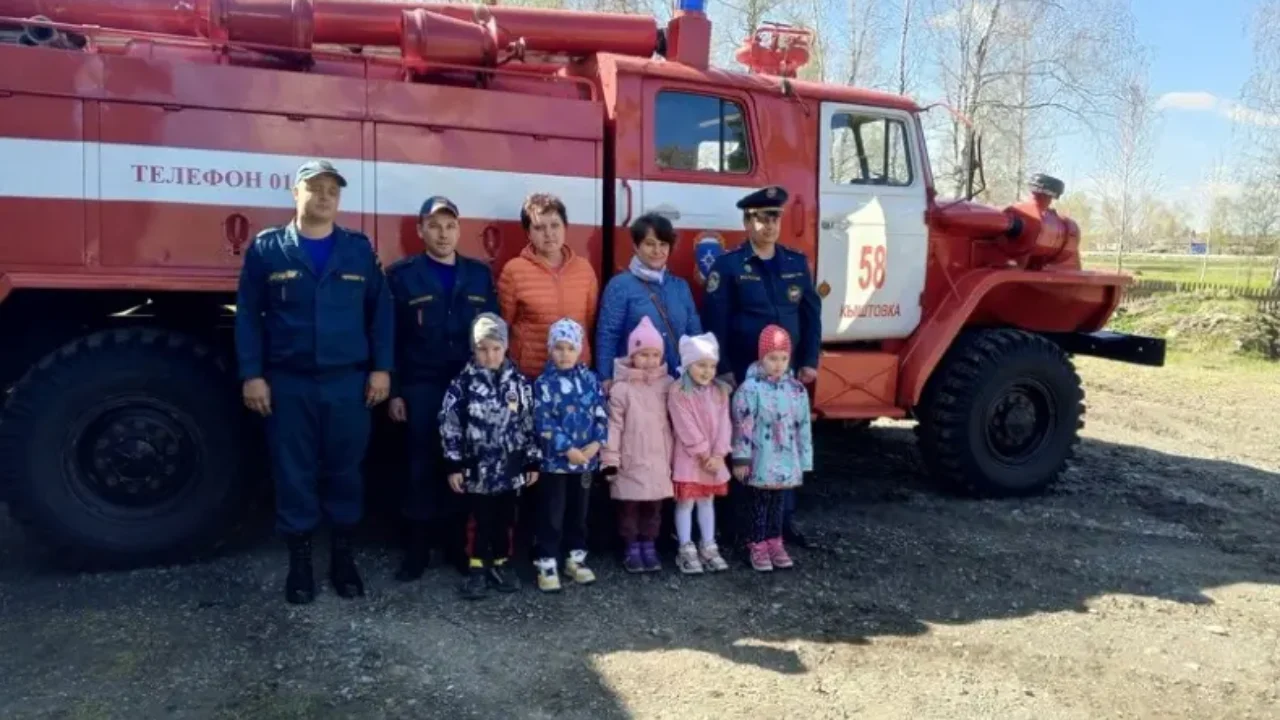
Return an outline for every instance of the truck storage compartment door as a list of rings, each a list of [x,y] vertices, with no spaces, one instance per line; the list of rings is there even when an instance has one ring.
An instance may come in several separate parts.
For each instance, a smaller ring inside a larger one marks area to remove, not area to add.
[[[921,320],[920,300],[925,280],[928,238],[924,217],[926,205],[924,180],[920,163],[924,156],[916,141],[912,117],[906,112],[833,103],[822,103],[819,179],[819,244],[816,281],[822,302],[823,340],[836,341],[902,338],[911,334]]]
[[[79,100],[16,94],[0,96],[0,216],[4,224],[4,237],[0,244],[0,274],[21,267],[60,265],[78,266],[84,261],[85,237],[86,166],[91,168],[95,146],[83,142],[83,103]]]
[[[330,159],[349,182],[342,194],[338,224],[361,231],[366,200],[360,123],[355,121],[179,107],[103,102],[100,106],[101,139],[98,188],[101,195],[101,265],[120,268],[209,268],[238,272],[246,244],[263,228],[288,222],[293,215],[292,178],[300,163],[316,157]]]

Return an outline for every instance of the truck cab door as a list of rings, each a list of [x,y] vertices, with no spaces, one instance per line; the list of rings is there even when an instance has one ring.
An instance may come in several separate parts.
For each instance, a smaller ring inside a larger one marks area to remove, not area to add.
[[[841,341],[907,338],[920,322],[928,247],[923,153],[911,114],[896,110],[829,102],[822,104],[819,161],[819,244],[815,282],[822,297],[823,341]]]

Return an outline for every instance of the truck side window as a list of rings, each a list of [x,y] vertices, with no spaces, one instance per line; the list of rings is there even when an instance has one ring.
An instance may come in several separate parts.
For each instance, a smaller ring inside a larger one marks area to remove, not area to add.
[[[751,170],[750,144],[743,108],[738,103],[715,96],[673,91],[662,91],[657,94],[655,110],[655,154],[658,167],[671,170],[745,174]]]
[[[906,126],[901,120],[860,114],[837,113],[832,116],[831,125],[830,171],[832,181],[841,184],[858,184],[900,186],[909,186],[913,181],[908,149]]]

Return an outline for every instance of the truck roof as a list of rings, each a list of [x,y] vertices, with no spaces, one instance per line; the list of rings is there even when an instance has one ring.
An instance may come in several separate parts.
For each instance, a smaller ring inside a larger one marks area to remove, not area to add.
[[[753,74],[712,67],[703,70],[657,57],[647,58],[600,53],[600,59],[608,58],[621,71],[653,77],[661,77],[721,87],[779,94],[783,92],[784,84],[801,97],[817,100],[827,100],[916,112],[922,108],[909,97],[871,89],[814,82],[763,74]]]

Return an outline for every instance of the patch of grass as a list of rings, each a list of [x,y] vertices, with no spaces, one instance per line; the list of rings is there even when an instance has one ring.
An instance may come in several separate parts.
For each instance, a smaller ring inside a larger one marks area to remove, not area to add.
[[[1254,359],[1260,363],[1268,363],[1265,359],[1247,351],[1241,351],[1241,344],[1258,326],[1260,315],[1256,302],[1250,300],[1232,299],[1193,294],[1168,294],[1137,300],[1117,310],[1109,326],[1114,331],[1164,338],[1168,341],[1168,362],[1173,363],[1220,362],[1227,358]]]
[[[1143,279],[1190,283],[1199,283],[1256,289],[1266,289],[1270,286],[1276,263],[1276,258],[1258,258],[1219,256],[1209,258],[1170,256],[1125,256],[1122,271]],[[1085,269],[1115,271],[1117,257],[1113,254],[1094,255],[1085,255],[1082,261]]]

